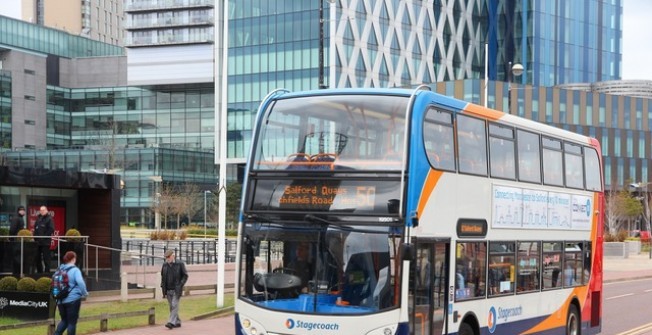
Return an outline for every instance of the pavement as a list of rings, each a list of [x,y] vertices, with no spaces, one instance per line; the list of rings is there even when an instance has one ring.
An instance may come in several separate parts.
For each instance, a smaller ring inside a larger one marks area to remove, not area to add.
[[[163,326],[167,320],[158,320],[156,325],[100,333],[96,335],[108,334],[115,335],[150,335],[173,334],[177,335],[186,334],[234,334],[234,316],[230,314],[225,316],[196,320],[182,320],[182,327],[169,330]],[[649,253],[633,255],[626,258],[605,257],[603,263],[603,278],[605,283],[646,278],[652,278],[652,260]],[[189,285],[200,285],[215,284],[216,278],[215,265],[188,265]],[[227,267],[225,278],[225,283],[233,283],[234,277],[233,264]],[[89,297],[88,302],[101,301],[96,298]]]

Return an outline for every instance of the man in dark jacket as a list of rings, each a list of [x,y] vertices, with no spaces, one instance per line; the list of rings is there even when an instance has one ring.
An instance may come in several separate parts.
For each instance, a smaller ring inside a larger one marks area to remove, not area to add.
[[[39,212],[34,228],[34,235],[38,249],[36,257],[36,271],[40,273],[44,272],[49,274],[50,270],[51,255],[50,254],[51,236],[54,231],[54,226],[53,221],[46,206],[41,206]],[[39,236],[45,236],[40,238]]]
[[[17,215],[12,218],[11,221],[9,233],[10,236],[16,236],[20,230],[26,228],[25,224],[24,217],[26,213],[25,211],[25,207],[21,205],[22,206],[18,206],[17,211]],[[13,237],[11,240],[14,241]]]
[[[163,296],[167,298],[169,304],[170,314],[169,319],[165,326],[170,329],[177,327],[181,327],[181,322],[178,314],[179,300],[182,294],[184,285],[187,282],[188,276],[184,262],[176,261],[174,251],[169,249],[165,253],[165,262],[162,267],[161,274],[161,287]]]
[[[24,217],[26,213],[25,207],[21,205],[17,209],[17,215],[12,218],[11,221],[9,233],[10,236],[16,236],[20,230],[26,228]],[[21,247],[19,243],[14,244],[14,252],[12,266],[12,270],[13,275],[20,278],[21,271],[20,266],[21,256]],[[16,238],[11,238],[12,242]]]

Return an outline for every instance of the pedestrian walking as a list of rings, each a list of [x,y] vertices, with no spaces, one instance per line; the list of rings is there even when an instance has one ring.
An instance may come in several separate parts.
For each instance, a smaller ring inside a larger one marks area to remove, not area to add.
[[[75,264],[77,255],[74,251],[67,251],[63,258],[63,264],[60,265],[59,270],[64,270],[68,281],[69,292],[67,296],[61,300],[57,300],[57,304],[61,319],[55,331],[54,335],[62,335],[67,329],[67,335],[76,335],[76,327],[79,316],[82,298],[88,296],[88,292],[81,271]]]
[[[165,253],[165,261],[162,267],[161,274],[161,287],[164,298],[165,296],[169,304],[170,315],[168,321],[165,326],[169,329],[181,327],[181,321],[178,314],[179,308],[179,303],[183,288],[186,283],[188,278],[188,274],[184,263],[176,260],[175,254],[173,250],[167,250]]]
[[[50,273],[50,268],[51,256],[50,252],[51,240],[51,236],[54,231],[54,226],[53,221],[46,206],[40,206],[39,214],[36,220],[34,228],[34,236],[36,236],[37,251],[36,260],[36,271],[39,273]],[[39,236],[45,236],[40,238]]]

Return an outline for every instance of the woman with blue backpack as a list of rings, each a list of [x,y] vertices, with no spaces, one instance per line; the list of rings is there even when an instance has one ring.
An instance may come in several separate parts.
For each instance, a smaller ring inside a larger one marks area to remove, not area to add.
[[[52,289],[52,295],[56,299],[61,319],[55,331],[54,335],[61,335],[67,328],[67,335],[75,335],[77,322],[78,321],[82,298],[87,296],[88,292],[80,269],[75,266],[76,258],[76,253],[73,251],[68,251],[63,257],[63,264],[61,264],[53,276]]]

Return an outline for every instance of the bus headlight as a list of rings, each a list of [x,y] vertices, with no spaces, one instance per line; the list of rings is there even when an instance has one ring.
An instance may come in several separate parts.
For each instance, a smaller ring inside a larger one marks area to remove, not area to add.
[[[244,319],[241,323],[243,327],[243,328],[248,329],[251,325],[251,323],[249,319]]]
[[[253,326],[250,330],[250,334],[255,335],[257,335],[257,329],[254,327]]]

